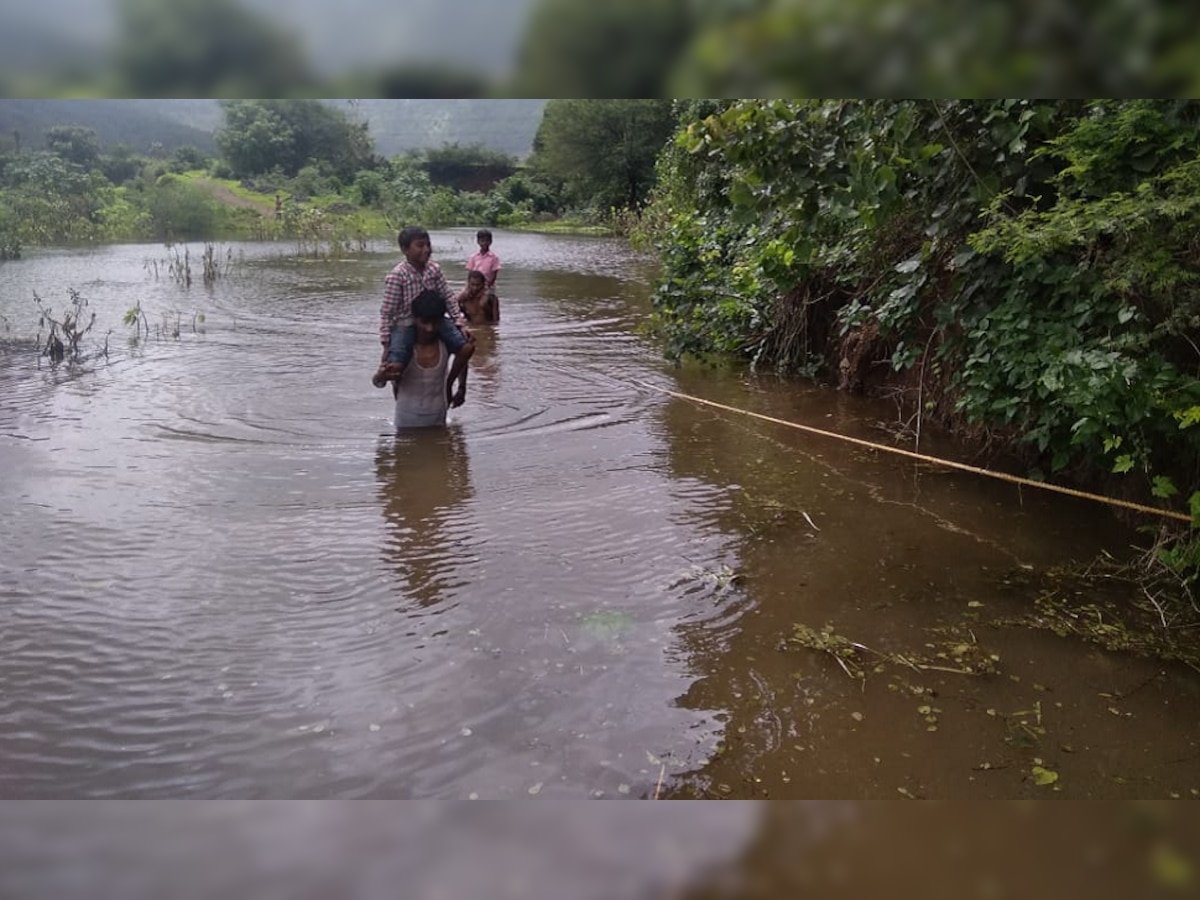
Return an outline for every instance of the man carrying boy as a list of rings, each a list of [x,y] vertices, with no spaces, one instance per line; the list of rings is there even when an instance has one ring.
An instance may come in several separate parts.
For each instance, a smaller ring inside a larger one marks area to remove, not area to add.
[[[451,354],[457,354],[469,340],[469,333],[457,327],[465,324],[465,319],[458,310],[455,298],[438,264],[431,260],[432,249],[428,231],[420,226],[407,226],[398,233],[398,243],[405,258],[394,267],[385,279],[384,296],[380,312],[380,339],[384,349],[380,365],[372,379],[373,386],[380,388],[400,377],[412,358],[416,335],[412,317],[411,304],[422,291],[432,290],[444,300],[444,308],[454,310],[455,321],[445,320],[439,325],[438,336]]]
[[[499,257],[490,249],[493,238],[491,231],[487,229],[480,229],[477,233],[477,243],[480,250],[469,258],[466,268],[468,272],[475,271],[481,272],[484,276],[489,299],[496,298],[496,290],[495,285],[498,272],[501,267]]]
[[[396,381],[395,390],[396,403],[394,424],[397,431],[407,428],[445,426],[448,409],[463,405],[466,393],[467,364],[474,351],[474,342],[469,342],[453,356],[440,338],[438,332],[442,322],[446,321],[446,304],[441,295],[432,290],[424,290],[411,302],[411,309],[416,331],[413,359]]]

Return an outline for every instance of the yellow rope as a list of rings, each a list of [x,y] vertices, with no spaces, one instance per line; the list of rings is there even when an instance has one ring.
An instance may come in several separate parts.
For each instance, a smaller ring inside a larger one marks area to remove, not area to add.
[[[1181,513],[1090,493],[926,455],[788,421],[660,387],[640,380],[634,382],[649,389],[674,397],[804,431],[821,436],[847,442],[875,450],[893,453],[916,460],[998,479],[1020,485],[1041,489],[1121,507],[1148,514],[1191,522],[1191,516]]]

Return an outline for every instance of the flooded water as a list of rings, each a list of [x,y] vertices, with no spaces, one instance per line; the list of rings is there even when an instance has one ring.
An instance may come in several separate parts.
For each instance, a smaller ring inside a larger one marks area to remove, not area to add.
[[[167,896],[184,900],[208,898],[385,900],[398,895],[415,900],[756,900],[800,896],[874,899],[894,895],[950,900],[998,897],[1168,898],[1195,895],[1198,819],[1191,804],[940,803],[908,804],[831,801],[682,804],[454,803],[427,801],[350,803],[229,800],[223,803],[13,802],[0,807],[0,889],[7,900],[140,900]]]
[[[346,259],[300,260],[286,244],[233,244],[227,270],[210,288],[201,283],[196,245],[190,288],[171,279],[161,245],[38,253],[0,267],[0,796],[10,797],[425,798],[581,797],[880,798],[1166,797],[1200,795],[1200,677],[1193,670],[1100,651],[1079,641],[990,623],[1029,608],[1024,578],[1106,551],[1124,557],[1136,535],[1091,502],[1029,492],[967,474],[914,469],[912,463],[663,395],[657,386],[873,440],[895,408],[768,378],[669,366],[641,335],[654,267],[617,240],[496,233],[503,322],[478,328],[466,403],[443,429],[393,436],[389,392],[372,388],[381,281],[398,254],[386,243]],[[97,315],[85,347],[110,349],[80,365],[38,365],[36,293],[59,314],[76,288]],[[797,624],[843,636],[901,664],[855,674],[828,654],[785,642]],[[473,232],[434,232],[435,257],[460,284]],[[139,301],[152,335],[133,347],[122,315]],[[963,654],[993,660],[995,674],[961,674]],[[927,434],[923,451],[954,453]]]

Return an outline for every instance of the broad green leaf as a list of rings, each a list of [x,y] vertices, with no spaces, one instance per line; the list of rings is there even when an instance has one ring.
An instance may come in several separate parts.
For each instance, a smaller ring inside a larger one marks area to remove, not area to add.
[[[1155,476],[1153,480],[1152,495],[1158,498],[1165,499],[1170,497],[1177,496],[1179,492],[1172,479],[1166,476]]]
[[[1059,777],[1058,773],[1040,766],[1034,765],[1031,770],[1035,784],[1039,786],[1048,786],[1058,781]]]
[[[1179,422],[1179,426],[1182,430],[1200,422],[1200,406],[1193,406],[1175,413],[1175,417]]]

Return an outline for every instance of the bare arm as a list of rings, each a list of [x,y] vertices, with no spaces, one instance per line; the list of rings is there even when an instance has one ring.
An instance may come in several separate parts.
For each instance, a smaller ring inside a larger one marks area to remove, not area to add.
[[[384,295],[380,310],[380,316],[379,335],[383,350],[383,359],[386,360],[388,353],[392,328],[397,312],[401,305],[403,294],[403,290],[398,278],[393,274],[389,274],[385,280]]]
[[[451,408],[456,408],[462,405],[465,400],[468,362],[475,350],[475,343],[473,339],[469,339],[462,349],[454,355],[452,364],[447,377],[446,388],[448,401]],[[457,389],[453,388],[456,378],[458,382]]]
[[[458,297],[451,289],[440,267],[438,267],[431,280],[431,287],[441,294],[446,304],[447,311],[460,327],[466,325],[466,320],[459,305]]]
[[[456,295],[450,307],[450,312],[452,317],[456,318],[461,315],[465,315],[466,311],[464,305],[464,300],[467,296],[467,291],[463,290]]]

